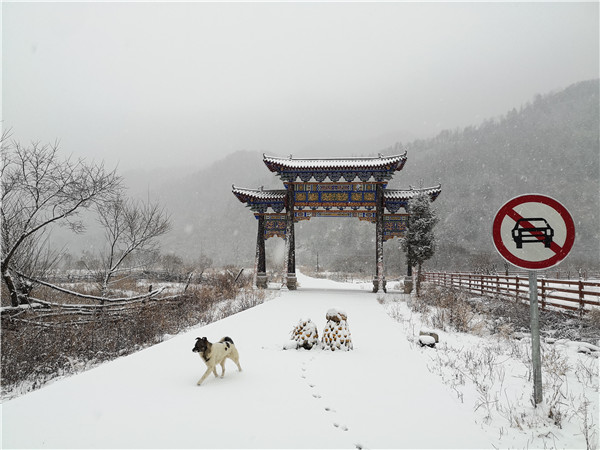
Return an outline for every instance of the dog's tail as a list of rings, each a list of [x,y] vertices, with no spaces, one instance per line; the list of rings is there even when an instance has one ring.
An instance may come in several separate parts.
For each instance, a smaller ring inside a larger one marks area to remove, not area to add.
[[[228,336],[224,337],[219,341],[223,343],[228,342],[232,344],[234,344],[233,340],[229,337]]]

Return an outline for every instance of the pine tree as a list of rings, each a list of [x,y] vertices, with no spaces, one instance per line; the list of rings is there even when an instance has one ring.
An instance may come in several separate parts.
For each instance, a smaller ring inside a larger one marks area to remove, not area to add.
[[[405,253],[409,266],[417,266],[416,295],[420,295],[420,282],[421,270],[423,262],[431,258],[435,252],[435,238],[433,230],[438,220],[436,213],[431,207],[431,203],[429,198],[424,192],[409,200],[407,208],[409,214],[408,223],[406,234],[402,242],[402,249]]]

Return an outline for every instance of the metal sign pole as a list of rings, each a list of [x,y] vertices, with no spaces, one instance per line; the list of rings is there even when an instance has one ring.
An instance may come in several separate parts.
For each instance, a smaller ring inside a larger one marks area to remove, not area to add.
[[[530,310],[532,347],[533,377],[534,383],[534,403],[536,405],[542,402],[542,382],[541,363],[540,340],[539,318],[539,314],[537,292],[537,272],[533,270],[528,271],[529,277]]]

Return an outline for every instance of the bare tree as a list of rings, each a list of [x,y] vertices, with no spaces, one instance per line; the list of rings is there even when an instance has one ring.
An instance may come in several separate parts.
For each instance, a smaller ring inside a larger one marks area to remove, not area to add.
[[[42,145],[35,143],[25,147],[17,142],[8,142],[8,136],[3,134],[1,150],[2,160],[0,170],[2,193],[0,212],[2,221],[1,230],[1,242],[2,256],[0,269],[2,278],[8,289],[13,307],[18,305],[27,299],[20,290],[17,272],[32,271],[26,267],[26,262],[31,261],[26,255],[39,243],[37,239],[51,224],[66,225],[76,232],[81,232],[85,229],[78,217],[80,210],[96,204],[101,204],[121,189],[121,178],[116,175],[116,171],[107,171],[102,164],[87,163],[81,160],[62,159],[58,153],[58,144],[50,145]]]
[[[114,277],[126,270],[124,262],[136,253],[152,253],[156,254],[157,238],[170,230],[171,224],[168,214],[156,203],[136,201],[118,196],[111,201],[98,206],[99,222],[104,228],[108,247],[102,257],[102,280],[101,284],[102,296],[106,296],[109,291],[109,286]]]

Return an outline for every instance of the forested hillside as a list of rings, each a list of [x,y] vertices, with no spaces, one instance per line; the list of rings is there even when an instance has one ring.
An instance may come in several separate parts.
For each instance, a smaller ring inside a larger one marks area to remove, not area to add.
[[[542,193],[556,198],[568,208],[575,220],[577,237],[573,252],[565,262],[576,266],[585,262],[597,262],[600,248],[599,141],[599,116],[598,79],[573,85],[562,91],[538,96],[518,110],[514,109],[503,116],[463,130],[445,131],[432,139],[413,142],[407,145],[409,160],[402,173],[401,181],[417,185],[422,178],[425,183],[440,181],[444,191],[435,204],[441,219],[438,228],[440,261],[449,266],[461,261],[451,255],[495,255],[491,241],[491,223],[496,212],[504,202],[520,194],[532,192]],[[487,258],[470,257],[472,265]]]
[[[507,200],[522,193],[537,192],[552,196],[567,206],[576,221],[577,237],[573,252],[563,264],[573,266],[597,264],[600,245],[599,155],[598,132],[599,116],[598,79],[575,84],[562,91],[536,96],[531,102],[515,108],[504,115],[464,129],[442,132],[433,138],[405,143],[409,158],[403,170],[396,175],[389,187],[400,188],[441,183],[443,191],[434,204],[440,218],[437,230],[439,245],[437,255],[426,265],[446,269],[475,269],[494,265],[500,269],[503,263],[491,244],[491,224],[496,211]],[[251,212],[231,194],[231,186],[279,188],[283,185],[263,164],[261,151],[239,151],[194,174],[161,182],[133,183],[132,190],[144,196],[149,192],[171,212],[174,225],[172,232],[164,238],[163,253],[173,253],[190,260],[208,256],[217,265],[233,263],[252,267],[255,252],[256,222]],[[318,254],[320,268],[359,271],[370,274],[374,269],[374,228],[371,224],[345,219],[314,220],[297,224],[297,264],[316,266]],[[404,272],[403,260],[397,239],[384,244],[388,273]],[[283,255],[283,240],[276,238],[267,241],[268,265],[279,268]],[[391,150],[365,148],[365,154],[389,154]],[[267,152],[286,156],[285,149]],[[325,148],[323,154],[310,156],[328,156]]]

